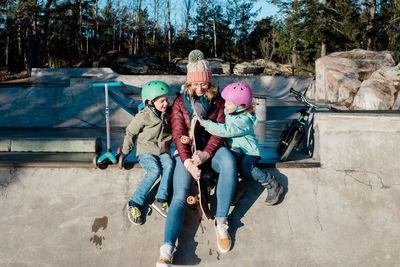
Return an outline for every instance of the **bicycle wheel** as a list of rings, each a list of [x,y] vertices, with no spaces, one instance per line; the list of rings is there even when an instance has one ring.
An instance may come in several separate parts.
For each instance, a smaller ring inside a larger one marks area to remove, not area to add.
[[[297,130],[297,129],[301,128],[301,126],[297,120],[293,120],[290,124],[287,125],[283,132],[282,132],[280,137],[281,137],[279,144],[277,148],[277,153],[280,157],[285,152],[289,144],[293,138],[295,130],[296,132]]]
[[[294,131],[291,139],[288,143],[288,145],[282,148],[282,153],[280,159],[282,162],[286,160],[289,156],[293,150],[293,149],[297,147],[302,138],[304,133],[304,129],[303,128],[299,128]]]

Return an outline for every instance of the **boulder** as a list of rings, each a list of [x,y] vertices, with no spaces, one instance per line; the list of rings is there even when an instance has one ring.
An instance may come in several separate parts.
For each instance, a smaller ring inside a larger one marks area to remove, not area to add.
[[[173,65],[171,71],[169,71],[169,66],[168,61],[162,60],[158,56],[140,55],[131,55],[119,53],[116,53],[106,58],[101,58],[98,63],[98,67],[110,67],[116,72],[120,74],[131,75],[143,74],[156,75],[174,73],[178,73]]]
[[[351,109],[364,110],[388,110],[393,109],[400,110],[400,101],[398,95],[400,88],[400,64],[394,67],[389,67],[385,66],[374,72],[369,79],[362,82],[360,88],[354,98],[354,100],[351,106]]]
[[[291,64],[281,64],[273,62],[268,60],[262,59],[258,59],[248,62],[242,62],[235,65],[233,69],[233,74],[238,76],[247,75],[262,75],[260,74],[272,76],[278,75],[283,76],[290,76],[292,72]]]
[[[243,75],[259,75],[263,73],[264,73],[265,66],[256,62],[252,61],[253,62],[242,62],[235,65],[233,69],[233,74],[236,75],[240,76]]]
[[[319,100],[332,103],[344,104],[348,106],[352,103],[355,96],[363,81],[368,79],[373,72],[385,66],[395,67],[394,53],[387,51],[376,52],[359,49],[355,49],[350,51],[340,52],[333,53],[327,56],[317,59],[315,64],[316,72],[316,80],[314,96],[316,100]]]

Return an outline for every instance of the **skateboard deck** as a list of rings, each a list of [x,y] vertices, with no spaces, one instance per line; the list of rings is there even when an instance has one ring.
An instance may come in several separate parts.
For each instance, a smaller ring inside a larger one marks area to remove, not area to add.
[[[197,204],[200,206],[203,216],[209,219],[215,219],[211,213],[208,202],[208,183],[206,179],[204,179],[203,175],[206,169],[211,167],[209,162],[206,162],[199,166],[202,172],[202,175],[200,179],[196,181],[197,186],[196,190],[196,194],[193,196],[189,196],[187,199],[188,204],[192,205]],[[192,151],[193,153],[198,150],[204,150],[207,144],[210,134],[205,130],[203,126],[201,126],[199,120],[193,120],[191,127],[190,138]],[[187,140],[182,140],[182,142],[185,141],[187,142]]]

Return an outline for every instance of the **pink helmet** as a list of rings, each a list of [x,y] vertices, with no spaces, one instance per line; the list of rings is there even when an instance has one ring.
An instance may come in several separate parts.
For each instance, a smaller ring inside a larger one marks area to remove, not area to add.
[[[252,102],[253,94],[252,90],[248,84],[238,82],[230,84],[224,88],[221,95],[224,100],[235,103],[238,106],[244,104],[246,109],[250,107]]]

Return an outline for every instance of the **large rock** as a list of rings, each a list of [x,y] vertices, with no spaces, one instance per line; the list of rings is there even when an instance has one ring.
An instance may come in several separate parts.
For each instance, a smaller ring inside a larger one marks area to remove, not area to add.
[[[400,88],[400,64],[394,67],[384,67],[374,72],[368,80],[362,82],[361,86],[356,95],[353,102],[351,109],[370,110],[388,110],[393,109],[400,110],[400,101],[398,95]]]
[[[116,53],[106,58],[102,58],[98,63],[98,67],[110,67],[116,72],[120,74],[131,75],[139,75],[148,74],[153,75],[168,74],[173,73],[178,74],[174,66],[170,66],[173,67],[169,69],[168,61],[162,60],[158,56],[140,55],[132,55]]]
[[[358,49],[349,51],[333,53],[329,55],[316,60],[316,70],[315,99],[333,103],[345,104],[349,106],[353,101],[353,99],[361,85],[362,81],[367,80],[373,72],[385,66],[395,66],[394,53],[387,51],[377,52]]]
[[[265,74],[273,76],[277,75],[281,75],[286,76],[291,75],[292,71],[290,64],[280,64],[270,61],[263,59],[258,59],[248,62],[242,62],[235,65],[233,69],[233,74],[238,76],[245,75],[256,75]]]

